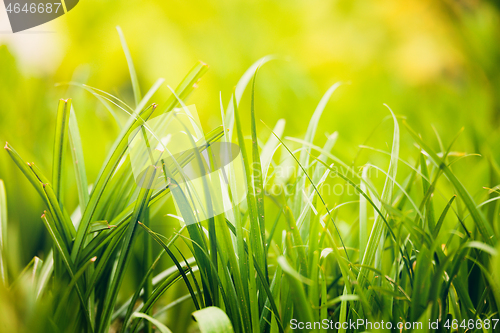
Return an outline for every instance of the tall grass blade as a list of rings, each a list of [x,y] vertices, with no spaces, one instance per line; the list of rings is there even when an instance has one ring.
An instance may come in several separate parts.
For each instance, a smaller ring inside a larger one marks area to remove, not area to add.
[[[89,199],[88,187],[86,171],[85,164],[81,139],[76,116],[73,107],[71,107],[69,118],[69,140],[73,162],[77,187],[80,206],[81,212],[84,211]]]
[[[7,262],[6,251],[7,245],[6,247],[7,235],[7,202],[4,182],[0,178],[0,276],[2,283],[6,286],[8,282],[7,277]]]
[[[262,174],[262,168],[259,151],[255,115],[255,83],[259,66],[255,72],[252,82],[251,101],[251,124],[252,146],[252,178],[253,182],[251,186],[252,187],[255,198],[258,222],[260,230],[261,247],[256,250],[258,264],[263,267],[267,275],[267,259],[265,255],[265,222],[264,199],[264,192]]]
[[[227,107],[226,111],[226,115],[224,123],[228,131],[228,142],[232,142],[233,129],[235,122],[234,109],[234,105],[238,106],[242,96],[248,84],[253,77],[257,69],[270,60],[275,59],[271,56],[265,56],[258,60],[250,66],[240,79],[237,84],[232,95]]]
[[[308,143],[312,143],[314,139],[319,122],[326,105],[334,91],[342,84],[339,82],[331,86],[323,96],[316,108],[309,122],[304,141]],[[293,210],[294,216],[298,216],[302,210],[303,206],[302,193],[301,189],[305,187],[306,178],[304,174],[300,174],[298,177],[293,205]],[[310,150],[309,146],[304,146],[305,149],[301,151],[300,155],[299,162],[303,167],[308,168],[309,160],[309,154]]]

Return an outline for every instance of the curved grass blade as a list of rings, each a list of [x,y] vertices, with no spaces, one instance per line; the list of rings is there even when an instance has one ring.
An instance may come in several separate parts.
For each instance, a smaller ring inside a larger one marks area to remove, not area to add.
[[[337,82],[328,89],[321,99],[316,108],[309,122],[304,141],[308,143],[312,143],[314,139],[319,122],[323,112],[330,98],[335,91],[341,84],[341,82]],[[298,216],[302,210],[303,206],[302,193],[301,189],[304,188],[306,179],[302,173],[298,176],[294,199],[293,200],[293,210],[294,216]],[[305,146],[300,155],[298,164],[307,168],[309,161],[309,157],[310,147]]]
[[[252,64],[242,76],[238,82],[235,88],[227,107],[226,111],[226,115],[224,123],[228,131],[228,142],[232,142],[233,128],[235,123],[234,110],[234,104],[239,105],[242,96],[245,89],[252,78],[257,68],[261,66],[274,58],[271,56],[265,56]]]
[[[120,41],[122,45],[122,48],[126,58],[129,70],[134,94],[135,103],[136,107],[140,102],[142,98],[139,84],[136,72],[130,52],[126,42],[125,37],[120,27],[118,25],[116,28],[119,35]]]
[[[134,317],[141,318],[148,320],[151,324],[155,325],[158,330],[162,333],[172,333],[172,331],[166,326],[156,319],[144,313],[139,312],[135,312],[132,316]]]
[[[456,195],[454,195],[448,202],[439,219],[433,232],[433,237],[436,238],[439,234],[441,228],[448,211],[451,206],[453,202],[456,197]]]
[[[260,238],[261,244],[258,249],[254,248],[257,254],[256,259],[259,265],[264,268],[267,278],[267,258],[265,255],[265,222],[264,199],[264,194],[262,174],[262,168],[259,151],[255,118],[255,83],[258,71],[260,66],[255,71],[252,82],[251,101],[251,124],[252,146],[252,178],[253,182],[251,184],[252,189],[251,192],[254,193],[256,205],[256,210],[258,223],[260,230]],[[250,182],[246,185],[250,186]],[[245,143],[240,142],[240,145]],[[235,112],[235,117],[237,113]]]

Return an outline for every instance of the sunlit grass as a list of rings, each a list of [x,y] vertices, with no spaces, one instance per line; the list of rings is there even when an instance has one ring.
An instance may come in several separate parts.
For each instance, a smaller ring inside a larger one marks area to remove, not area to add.
[[[161,82],[142,97],[131,56],[120,31],[134,90],[135,108],[92,87],[84,87],[104,102],[119,106],[130,114],[89,192],[84,160],[93,156],[84,156],[76,117],[70,100],[60,100],[53,151],[52,179],[47,178],[35,163],[24,160],[8,142],[4,149],[37,191],[46,207],[42,220],[51,237],[52,251],[43,258],[35,257],[19,277],[9,275],[3,243],[7,221],[4,188],[0,181],[0,260],[5,295],[28,294],[31,304],[24,312],[26,322],[9,327],[7,331],[74,332],[170,332],[165,323],[177,314],[176,305],[191,301],[202,332],[287,332],[292,318],[302,322],[365,320],[373,322],[417,322],[440,321],[439,332],[447,332],[445,321],[456,319],[458,323],[499,318],[500,292],[497,246],[498,215],[496,197],[482,203],[476,202],[452,171],[460,166],[461,157],[451,153],[454,141],[436,151],[404,122],[404,127],[418,148],[413,161],[402,161],[400,121],[389,108],[393,126],[390,150],[381,152],[389,156],[389,166],[365,165],[359,167],[343,161],[332,153],[337,135],[330,135],[322,148],[315,145],[316,131],[326,104],[339,85],[332,86],[320,101],[307,125],[305,139],[283,138],[283,123],[278,123],[272,131],[258,121],[257,72],[267,59],[262,59],[248,70],[237,85],[226,108],[221,107],[222,125],[206,134],[207,145],[182,156],[177,162],[181,167],[196,159],[215,141],[239,143],[246,172],[247,196],[244,203],[233,202],[234,210],[198,223],[189,208],[189,197],[173,184],[160,189],[138,188],[126,157],[129,134],[160,112],[168,112],[183,104],[208,68],[204,63],[196,64],[164,105],[147,104]],[[185,226],[171,235],[160,235],[149,223],[156,205],[162,204],[170,195],[176,198]],[[62,178],[68,146],[71,152],[81,215],[70,215],[63,194],[66,189]],[[140,257],[142,270],[134,273],[137,281],[133,294],[127,294],[122,287],[133,257]],[[167,290],[186,287],[187,294],[161,308],[161,300]],[[331,195],[325,186],[333,178],[354,194]],[[166,253],[173,267],[159,272],[156,267]],[[341,220],[338,212],[345,203],[358,206]],[[249,109],[239,103],[248,84],[251,96]],[[294,170],[286,176],[278,173],[290,166]],[[142,248],[136,247],[139,235],[144,235]],[[160,251],[153,253],[152,241],[160,245]],[[165,165],[154,172],[169,174]],[[365,331],[340,328],[339,332],[361,332]],[[251,134],[251,145],[243,134],[249,130]],[[267,137],[259,136],[257,128],[262,128]],[[316,327],[311,330],[323,333],[326,329]],[[378,180],[368,170],[377,170]],[[485,331],[494,332],[493,323]],[[458,326],[458,333],[468,329]]]

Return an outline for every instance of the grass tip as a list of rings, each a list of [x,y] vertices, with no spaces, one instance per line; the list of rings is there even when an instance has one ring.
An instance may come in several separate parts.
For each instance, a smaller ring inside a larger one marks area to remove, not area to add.
[[[89,262],[95,262],[97,260],[97,256],[95,256],[89,260],[91,261]]]
[[[4,147],[4,149],[9,150],[11,150],[7,141]]]

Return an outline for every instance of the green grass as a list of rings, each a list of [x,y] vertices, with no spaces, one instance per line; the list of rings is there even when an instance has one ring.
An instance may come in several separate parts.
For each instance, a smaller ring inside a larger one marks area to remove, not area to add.
[[[197,63],[164,104],[146,106],[163,81],[158,82],[142,97],[133,63],[123,35],[119,30],[131,76],[136,106],[129,106],[117,98],[91,87],[84,87],[112,109],[109,102],[127,111],[130,116],[113,145],[90,192],[84,160],[93,156],[84,156],[76,117],[71,100],[61,100],[58,107],[51,180],[33,163],[22,158],[9,142],[4,146],[7,153],[37,191],[47,208],[41,218],[51,238],[52,250],[42,258],[35,257],[19,276],[12,275],[5,251],[7,217],[4,185],[0,182],[0,260],[4,298],[14,301],[17,294],[25,295],[29,301],[22,311],[23,323],[6,322],[6,331],[47,332],[170,332],[167,323],[180,314],[179,304],[190,302],[201,332],[289,332],[291,319],[307,322],[359,320],[401,322],[440,320],[439,332],[450,332],[442,326],[449,319],[459,322],[480,319],[500,318],[499,254],[496,248],[499,227],[497,191],[473,197],[454,173],[464,155],[453,151],[453,142],[436,150],[405,123],[404,129],[412,141],[402,143],[399,118],[389,109],[394,129],[389,151],[373,149],[378,157],[389,157],[381,166],[343,161],[333,153],[336,135],[329,136],[323,148],[316,145],[316,131],[326,104],[340,84],[333,85],[320,101],[308,125],[305,139],[283,137],[284,122],[278,123],[273,131],[259,122],[258,71],[268,58],[261,59],[248,70],[237,85],[226,108],[221,107],[222,125],[206,134],[206,144],[176,160],[180,167],[200,158],[201,152],[218,140],[239,143],[245,168],[248,192],[245,202],[234,201],[234,210],[197,224],[189,203],[194,198],[174,184],[158,189],[137,188],[127,159],[128,137],[148,119],[183,105],[207,69],[205,64]],[[150,224],[157,207],[174,196],[186,226],[170,235],[162,235]],[[70,206],[64,200],[64,191],[75,191],[65,186],[63,174],[69,167],[66,156],[71,156],[81,216],[70,215]],[[133,272],[138,279],[126,280],[133,260],[140,260],[140,272]],[[247,84],[250,91],[250,106],[239,105]],[[163,297],[172,289],[186,293],[174,300]],[[328,193],[328,184],[341,184],[342,194]],[[160,271],[159,264],[166,253],[172,266]],[[170,176],[171,171],[164,165],[151,172]],[[401,149],[407,149],[414,158],[406,162],[401,158]],[[492,179],[499,179],[498,168],[491,162]],[[304,331],[327,332],[319,327]],[[293,172],[280,174],[289,165]],[[133,284],[133,288],[123,288],[124,282]],[[346,328],[339,332],[363,332]],[[250,145],[245,135],[250,130]],[[495,332],[492,327],[481,332]],[[482,189],[478,183],[474,192]]]

